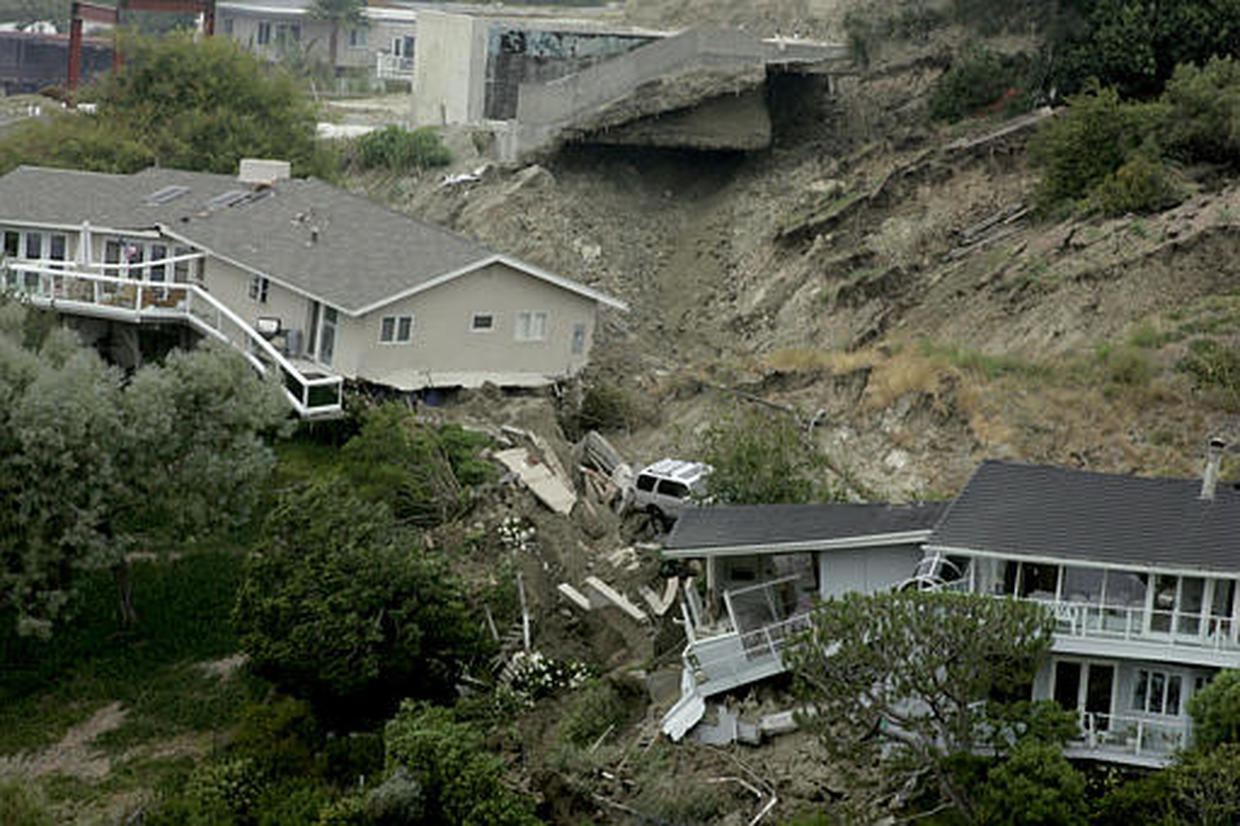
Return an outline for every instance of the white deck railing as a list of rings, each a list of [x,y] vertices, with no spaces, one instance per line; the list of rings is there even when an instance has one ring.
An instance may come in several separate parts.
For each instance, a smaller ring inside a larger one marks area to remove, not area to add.
[[[1174,615],[1169,611],[1149,611],[1143,606],[1129,606],[1031,598],[1020,598],[1026,601],[1046,605],[1052,612],[1056,621],[1056,633],[1073,637],[1131,641],[1223,651],[1240,651],[1236,625],[1232,618],[1194,615]],[[1187,625],[1196,625],[1196,631],[1182,630]],[[997,598],[1010,598],[1010,595],[996,595]]]
[[[414,58],[382,53],[377,53],[376,58],[376,76],[380,79],[412,80],[414,75]]]
[[[179,281],[146,281],[82,271],[73,262],[18,260],[4,260],[2,287],[25,297],[33,304],[65,312],[130,321],[180,321],[239,350],[256,369],[263,373],[278,371],[287,399],[302,418],[336,416],[342,411],[342,378],[338,376],[311,376],[296,367],[265,338],[221,302],[198,285]],[[199,253],[133,264],[90,264],[91,269],[119,272],[164,266],[165,272],[172,272],[174,264],[201,257]]]
[[[1081,716],[1081,737],[1071,742],[1072,747],[1106,756],[1130,755],[1134,757],[1168,758],[1175,752],[1188,746],[1190,742],[1190,725],[1187,720],[1175,719],[1164,721],[1127,716],[1084,712]]]

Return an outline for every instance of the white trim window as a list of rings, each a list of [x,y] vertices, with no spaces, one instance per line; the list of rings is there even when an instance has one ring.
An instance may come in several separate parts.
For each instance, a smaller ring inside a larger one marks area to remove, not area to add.
[[[385,316],[380,319],[379,342],[383,344],[408,344],[412,342],[412,335],[414,324],[414,318],[410,315],[402,316]]]
[[[271,23],[268,21],[258,21],[255,40],[257,45],[267,45],[271,40]]]
[[[495,314],[490,312],[474,312],[471,317],[470,331],[477,333],[492,333],[495,329]]]
[[[1183,694],[1183,682],[1180,674],[1156,670],[1138,669],[1133,685],[1133,697],[1132,706],[1133,710],[1149,714],[1158,714],[1172,716],[1179,716]]]
[[[255,275],[251,277],[248,293],[250,299],[261,304],[266,304],[268,299],[269,281],[266,277]]]
[[[548,315],[546,311],[517,311],[514,335],[516,341],[528,342],[543,341],[547,339]]]

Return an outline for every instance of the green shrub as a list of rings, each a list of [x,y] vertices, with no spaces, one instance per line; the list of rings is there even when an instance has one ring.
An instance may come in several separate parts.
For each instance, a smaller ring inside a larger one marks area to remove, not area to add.
[[[249,557],[232,616],[253,670],[295,696],[307,698],[324,721],[339,724],[385,718],[404,696],[448,698],[464,663],[488,650],[480,629],[470,617],[458,582],[450,575],[443,556],[426,553],[419,538],[398,524],[383,504],[363,502],[345,482],[337,479],[284,495],[269,514],[259,551]]]
[[[1194,721],[1194,734],[1196,745],[1203,749],[1209,749],[1224,743],[1240,743],[1240,670],[1223,670],[1206,687],[1192,696],[1188,705],[1188,710]]]
[[[384,727],[389,771],[403,767],[422,790],[426,816],[421,822],[427,826],[535,826],[538,822],[533,813],[533,802],[528,796],[509,790],[502,781],[504,766],[501,760],[484,749],[482,734],[470,725],[456,721],[449,709],[405,701],[397,715]]]
[[[715,468],[707,481],[709,495],[721,503],[740,504],[800,503],[836,500],[840,494],[824,478],[827,472],[825,458],[802,440],[800,431],[789,417],[749,407],[713,423],[702,436],[699,453],[702,460]]]
[[[1027,741],[1018,744],[1007,758],[990,770],[977,799],[978,822],[1008,826],[1043,826],[1050,823],[1059,826],[1085,826],[1088,818],[1084,775],[1070,764],[1059,747],[1044,743]]]
[[[0,782],[0,826],[51,826],[53,822],[51,815],[42,799],[29,784],[18,781]]]
[[[372,778],[382,775],[384,756],[384,748],[381,735],[373,732],[355,732],[342,736],[328,739],[323,747],[324,775],[327,780],[341,787],[348,787],[356,785],[361,777]]]
[[[563,738],[574,745],[589,746],[612,727],[621,727],[630,715],[623,696],[617,685],[608,680],[596,679],[591,681],[574,696],[560,725],[560,732]]]
[[[330,788],[311,778],[291,778],[282,782],[270,785],[262,793],[258,801],[253,819],[255,826],[314,826],[319,820],[320,813],[332,803],[335,795]]]
[[[1232,393],[1240,392],[1240,356],[1232,349],[1213,339],[1199,338],[1190,342],[1188,347],[1189,351],[1178,363],[1178,368],[1191,376],[1198,387],[1202,389],[1219,389]]]
[[[356,161],[364,169],[380,168],[395,171],[405,171],[448,165],[452,159],[451,153],[443,144],[433,128],[425,127],[412,131],[396,125],[391,125],[361,137],[356,140]]]
[[[1162,210],[1178,201],[1175,189],[1168,179],[1166,167],[1160,160],[1152,159],[1145,154],[1139,152],[1096,185],[1091,192],[1091,199],[1105,215],[1114,217],[1132,213],[1148,213]]]
[[[1240,63],[1230,57],[1220,58],[1215,57],[1205,66],[1200,68],[1191,64],[1179,65],[1167,85],[1163,100],[1167,107],[1163,140],[1169,152],[1186,161],[1203,161],[1235,165],[1240,157]]]
[[[1130,386],[1145,386],[1153,378],[1153,369],[1146,355],[1136,346],[1123,346],[1114,348],[1108,347],[1100,348],[1098,354],[1109,380],[1114,383]]]
[[[1024,55],[1009,56],[978,47],[952,65],[937,81],[929,102],[930,113],[933,119],[955,122],[984,108],[1008,102],[1007,112],[1027,111],[1031,106],[1031,97],[1023,89],[1029,62]]]
[[[201,812],[212,813],[216,816],[225,815],[241,819],[250,817],[256,810],[264,787],[261,769],[251,758],[235,757],[224,760],[203,763],[194,769],[186,784],[183,797]]]
[[[1146,105],[1123,103],[1115,89],[1101,89],[1071,98],[1069,107],[1056,116],[1043,121],[1029,143],[1029,157],[1042,174],[1035,193],[1040,209],[1050,211],[1078,202],[1129,161],[1158,125],[1159,108]],[[1128,172],[1133,188],[1150,183],[1139,174],[1142,168],[1138,167]]]
[[[360,433],[347,442],[341,453],[341,467],[358,492],[367,499],[385,502],[400,520],[416,525],[430,527],[457,519],[469,505],[469,487],[487,482],[495,477],[496,471],[478,452],[490,441],[485,436],[467,431],[455,425],[438,428],[418,423],[409,409],[392,401],[365,412]]]
[[[308,776],[316,773],[315,754],[320,739],[317,723],[308,702],[285,697],[269,703],[252,703],[243,708],[240,714],[240,725],[233,743],[234,753],[252,759],[265,775],[272,777]]]

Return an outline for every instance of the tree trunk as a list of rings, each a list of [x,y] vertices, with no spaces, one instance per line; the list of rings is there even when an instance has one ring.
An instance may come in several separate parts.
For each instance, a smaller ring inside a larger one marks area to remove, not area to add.
[[[339,21],[333,21],[331,27],[329,37],[329,58],[331,65],[331,76],[334,78],[339,76],[339,71],[337,65],[338,37],[339,25]]]
[[[137,624],[138,616],[133,605],[132,592],[131,569],[128,560],[123,559],[112,567],[112,570],[117,591],[118,604],[122,628],[127,630],[132,628]]]

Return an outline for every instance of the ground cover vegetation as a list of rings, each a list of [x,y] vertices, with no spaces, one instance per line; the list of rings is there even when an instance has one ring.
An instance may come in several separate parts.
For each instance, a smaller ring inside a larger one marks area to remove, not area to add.
[[[935,23],[958,22],[981,33],[1037,31],[1038,52],[1001,53],[979,45],[963,49],[938,81],[928,101],[931,117],[952,122],[973,114],[1024,112],[1039,104],[1068,104],[1067,110],[1041,126],[1029,148],[1031,161],[1043,174],[1036,195],[1040,207],[1047,213],[1083,210],[1112,215],[1156,212],[1182,199],[1188,166],[1233,167],[1236,156],[1235,137],[1238,118],[1236,44],[1240,28],[1240,6],[1233,3],[1180,2],[1140,3],[1117,0],[1087,0],[1050,4],[999,4],[960,0]]]

